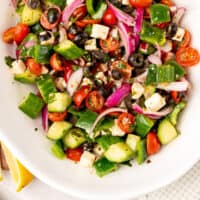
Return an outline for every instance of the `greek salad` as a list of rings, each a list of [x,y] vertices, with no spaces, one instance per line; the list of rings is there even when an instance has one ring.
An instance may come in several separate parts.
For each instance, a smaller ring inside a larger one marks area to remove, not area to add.
[[[123,165],[133,165],[132,160],[136,160],[139,165],[145,162],[150,162],[148,157],[159,152],[163,146],[174,140],[179,134],[177,127],[180,112],[186,107],[190,85],[188,78],[188,68],[199,63],[199,52],[191,46],[191,32],[180,24],[186,9],[178,6],[170,0],[43,0],[11,0],[18,16],[18,23],[14,26],[7,29],[2,36],[4,43],[16,45],[16,57],[5,56],[5,61],[14,76],[14,80],[24,84],[32,84],[38,89],[38,93],[31,92],[24,97],[18,107],[23,112],[32,119],[36,118],[41,114],[42,124],[47,138],[52,141],[51,151],[57,158],[62,159],[66,158],[79,163],[82,167],[94,168],[98,176],[102,177],[118,169]]]

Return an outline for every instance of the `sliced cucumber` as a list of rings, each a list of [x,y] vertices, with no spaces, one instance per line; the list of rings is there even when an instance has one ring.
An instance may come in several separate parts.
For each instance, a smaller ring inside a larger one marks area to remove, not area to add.
[[[71,103],[72,100],[70,96],[66,92],[64,93],[56,92],[58,93],[50,93],[49,96],[48,111],[51,112],[64,112]]]
[[[122,142],[118,143],[111,145],[108,149],[104,154],[104,155],[108,160],[112,162],[121,163],[129,160],[133,158],[134,157],[134,153],[130,147],[126,144]]]
[[[127,138],[126,139],[126,143],[135,153],[136,149],[136,147],[139,140],[140,142],[140,137],[136,135],[132,134],[128,134]]]
[[[42,13],[41,9],[32,9],[30,8],[26,5],[25,5],[22,12],[21,17],[21,23],[23,23],[29,25],[33,25],[39,21],[42,14]]]
[[[84,137],[84,133],[81,129],[77,128],[73,128],[69,130],[66,134],[63,139],[63,143],[64,143],[66,147],[68,147],[72,149],[76,148],[86,141],[86,138]]]
[[[53,144],[51,148],[51,152],[52,152],[54,156],[60,159],[64,159],[65,158],[65,154],[63,146],[61,141],[59,139],[57,142],[56,140],[54,144]]]
[[[57,91],[52,79],[51,79],[50,75],[46,74],[44,75],[42,75],[38,78],[37,78],[36,82],[41,95],[46,103],[48,103],[49,95],[51,93],[55,93]]]
[[[18,106],[20,110],[24,112],[25,114],[32,118],[36,118],[38,116],[42,109],[44,105],[44,103],[42,99],[36,95],[32,93],[31,93],[23,99],[19,106]]]
[[[69,40],[64,40],[64,41],[55,46],[54,47],[54,51],[63,56],[68,60],[73,60],[79,58],[84,55],[85,51],[77,46],[76,44]]]
[[[105,135],[98,137],[96,140],[99,145],[105,150],[107,150],[110,146],[110,145],[118,143],[122,141],[121,137],[108,135]]]
[[[139,165],[143,163],[147,158],[146,144],[146,140],[144,139],[142,140],[141,140],[137,142],[136,151],[136,159]]]
[[[28,71],[25,72],[21,74],[15,74],[14,76],[14,80],[18,81],[18,82],[30,84],[35,83],[36,77],[37,76],[33,74]]]
[[[102,177],[116,170],[117,170],[118,167],[116,163],[111,162],[104,157],[101,158],[94,163],[93,166],[95,170],[97,175],[100,177]]]
[[[158,130],[158,137],[161,143],[161,144],[165,145],[163,144],[167,144],[169,143],[177,137],[178,133],[176,129],[168,119],[167,118],[163,120],[159,123]]]
[[[58,140],[62,138],[67,132],[70,128],[71,130],[72,125],[71,123],[63,121],[59,121],[61,122],[54,122],[50,127],[48,131],[47,136],[48,138],[54,140]]]

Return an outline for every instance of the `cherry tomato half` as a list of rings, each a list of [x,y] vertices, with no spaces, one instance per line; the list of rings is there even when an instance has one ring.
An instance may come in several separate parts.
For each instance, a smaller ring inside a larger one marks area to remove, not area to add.
[[[42,69],[42,68],[41,64],[36,62],[33,58],[29,58],[26,60],[26,64],[30,72],[38,76],[41,75]]]
[[[49,111],[48,115],[48,119],[53,122],[62,121],[66,118],[67,114],[67,111],[59,113],[58,112],[50,113]]]
[[[96,24],[100,23],[101,20],[99,19],[81,19],[83,20],[79,20],[75,22],[76,25],[82,28],[83,28],[90,24]]]
[[[117,23],[117,19],[114,14],[112,10],[109,8],[104,12],[103,19],[102,17],[104,24],[111,26],[116,24]]]
[[[12,28],[8,28],[5,32],[4,30],[3,37],[2,38],[5,43],[12,44],[14,41],[14,37],[15,27],[10,27]]]
[[[128,113],[123,113],[118,117],[117,124],[121,130],[127,133],[131,133],[133,130],[135,119],[135,118],[132,114]]]
[[[55,52],[51,57],[50,60],[50,64],[52,68],[56,71],[63,71],[64,69],[62,65],[62,63],[59,57]]]
[[[180,45],[180,47],[188,47],[190,44],[191,40],[191,36],[190,32],[186,30],[184,36],[183,40]]]
[[[148,133],[147,137],[147,141],[146,143],[147,147],[147,151],[148,155],[151,155],[156,153],[160,150],[161,146],[160,141],[159,141],[156,133],[152,132]]]
[[[113,37],[109,37],[105,40],[100,40],[100,45],[104,52],[105,51],[106,53],[115,51],[118,49],[119,49],[120,45],[119,41],[113,38]]]
[[[90,86],[83,86],[78,90],[76,91],[73,97],[73,102],[74,100],[75,105],[79,107],[83,101],[88,95],[90,91]]]
[[[66,156],[67,158],[76,162],[79,162],[81,157],[83,153],[83,149],[81,148],[71,149],[67,148],[66,152]]]
[[[129,79],[131,77],[132,73],[132,69],[133,69],[129,64],[124,61],[120,60],[116,61],[114,61],[111,65],[111,69],[117,69],[123,74],[124,78],[125,79]]]
[[[14,35],[14,42],[15,40],[16,44],[20,44],[23,40],[28,34],[30,31],[29,26],[28,26],[25,24],[17,24],[15,28]]]
[[[170,94],[172,98],[175,103],[179,103],[181,99],[179,95],[179,92],[175,91],[171,91]]]
[[[176,59],[177,63],[183,66],[184,67],[190,67],[197,64],[198,62],[199,64],[200,57],[199,52],[195,49],[191,47],[187,47],[185,48],[183,47],[179,49],[178,50],[176,53]]]
[[[148,7],[152,4],[153,0],[129,0],[130,3],[133,7],[140,8]]]
[[[86,107],[90,110],[97,112],[101,111],[104,105],[104,101],[105,101],[103,96],[97,91],[93,91],[90,93],[89,94],[86,99]]]

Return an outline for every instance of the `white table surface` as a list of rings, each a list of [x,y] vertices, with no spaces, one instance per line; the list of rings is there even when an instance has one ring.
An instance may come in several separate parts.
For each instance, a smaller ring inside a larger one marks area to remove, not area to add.
[[[200,200],[200,161],[186,174],[178,180],[167,186],[151,193],[140,197],[133,200]],[[18,193],[15,192],[15,188],[10,176],[9,172],[3,172],[4,178],[3,182],[0,182],[0,200],[56,200],[54,199],[63,200],[78,200],[68,196],[58,191],[57,191],[36,179],[27,187],[22,191]]]

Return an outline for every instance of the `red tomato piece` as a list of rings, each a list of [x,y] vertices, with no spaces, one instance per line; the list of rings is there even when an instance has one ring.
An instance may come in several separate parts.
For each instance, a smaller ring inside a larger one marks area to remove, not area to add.
[[[17,24],[15,28],[14,35],[14,41],[17,42],[15,43],[19,45],[23,40],[29,33],[30,31],[29,26],[25,25],[27,24],[23,24],[19,23],[21,24]]]
[[[143,8],[148,7],[152,4],[153,0],[129,0],[130,4],[134,7],[139,8]]]
[[[62,65],[62,64],[61,60],[60,60],[58,55],[55,53],[51,56],[50,60],[50,64],[53,69],[57,71],[63,71],[64,69]]]
[[[152,132],[148,133],[147,137],[147,141],[146,145],[147,147],[147,151],[148,155],[152,155],[155,154],[160,150],[161,146],[160,141],[159,141],[156,133]]]
[[[114,14],[112,10],[108,8],[104,13],[103,18],[102,17],[104,24],[111,26],[114,25],[116,25],[117,21],[117,19]]]
[[[50,113],[49,111],[48,115],[48,119],[53,122],[62,121],[66,118],[67,114],[67,111],[59,113],[58,112]]]
[[[117,51],[115,50],[119,49],[120,45],[119,41],[111,37],[109,37],[105,40],[100,40],[100,45],[104,52],[105,51],[107,53]]]
[[[26,62],[26,64],[30,72],[38,76],[41,75],[42,69],[42,68],[41,64],[36,62],[33,58],[28,58]]]
[[[14,37],[15,27],[10,27],[12,28],[9,28],[5,31],[4,32],[2,38],[5,43],[12,44],[14,41]]]
[[[81,148],[71,149],[67,148],[66,152],[66,156],[67,158],[76,162],[79,162],[81,157],[83,153],[83,149]]]

